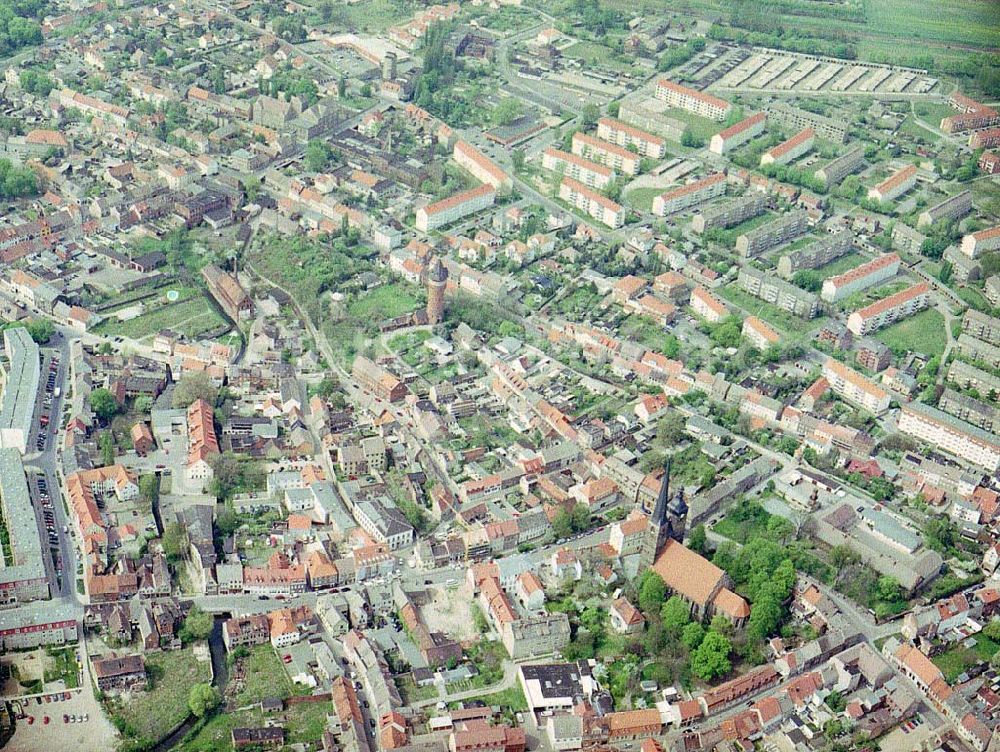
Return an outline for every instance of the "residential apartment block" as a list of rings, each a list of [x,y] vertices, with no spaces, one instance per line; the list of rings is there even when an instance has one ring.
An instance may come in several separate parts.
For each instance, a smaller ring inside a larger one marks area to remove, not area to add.
[[[493,187],[496,191],[501,192],[510,190],[512,183],[510,176],[495,162],[473,146],[464,141],[458,140],[455,144],[453,150],[453,157],[458,164],[470,172],[476,179]]]
[[[721,155],[746,143],[764,132],[767,117],[766,113],[756,113],[714,135],[711,139],[709,149],[713,153]]]
[[[994,345],[1000,345],[1000,319],[988,315],[972,309],[968,309],[962,318],[962,330],[974,337]]]
[[[668,105],[689,111],[703,117],[719,121],[725,120],[732,108],[730,103],[712,95],[701,92],[662,78],[656,85],[655,98],[665,101]]]
[[[1000,125],[1000,113],[988,106],[982,104],[955,91],[949,99],[951,105],[958,110],[958,114],[945,117],[940,121],[940,129],[947,133],[954,134]]]
[[[561,170],[565,176],[576,180],[593,189],[602,190],[615,180],[616,174],[612,168],[589,160],[575,154],[557,149],[553,147],[547,147],[543,153],[542,165],[544,169],[556,172]]]
[[[815,142],[815,132],[810,128],[805,128],[794,136],[764,153],[760,160],[760,165],[764,166],[772,164],[783,165],[793,161],[811,150]]]
[[[737,281],[741,288],[747,293],[803,318],[812,318],[819,313],[819,300],[816,295],[763,271],[750,267],[744,267],[740,271]]]
[[[484,183],[480,185],[453,195],[418,209],[415,215],[415,222],[417,229],[423,232],[429,232],[452,223],[483,210],[493,205],[497,193],[491,184]]]
[[[882,202],[892,201],[911,190],[916,184],[917,169],[916,165],[907,165],[869,190],[867,194],[868,198]]]
[[[727,317],[729,313],[728,309],[722,301],[703,287],[699,286],[692,291],[690,301],[690,306],[697,314],[710,323],[716,323]]]
[[[1000,440],[997,436],[926,404],[915,401],[903,405],[897,427],[901,432],[914,437],[950,454],[994,472],[1000,467]]]
[[[578,131],[573,135],[571,147],[573,154],[593,160],[613,169],[632,175],[638,174],[640,170],[641,159],[639,155],[624,148]]]
[[[768,196],[760,194],[740,197],[721,205],[708,208],[695,216],[692,221],[692,230],[697,233],[702,233],[709,229],[730,227],[757,216],[765,211],[768,205]]]
[[[938,408],[983,430],[995,433],[1000,426],[1000,410],[991,404],[967,395],[945,388],[938,402]]]
[[[715,173],[706,177],[676,188],[667,191],[655,197],[652,203],[652,212],[659,216],[666,216],[700,204],[726,194],[726,177],[724,173]]]
[[[961,333],[957,340],[957,348],[958,352],[973,360],[983,363],[992,368],[1000,368],[1000,347],[973,337],[966,333]]]
[[[776,219],[755,228],[737,237],[735,247],[743,258],[752,258],[772,248],[795,238],[807,231],[808,227],[808,213],[803,210],[794,210],[781,215]]]
[[[969,213],[972,208],[972,194],[970,190],[966,190],[948,198],[927,209],[919,215],[917,224],[918,228],[930,227],[939,222],[959,219]]]
[[[881,256],[871,261],[862,264],[848,271],[825,280],[821,292],[821,297],[828,302],[836,302],[845,298],[856,292],[869,288],[893,277],[899,272],[900,258],[895,252]]]
[[[847,231],[840,231],[783,255],[778,259],[777,270],[782,277],[790,278],[798,271],[804,269],[814,269],[825,265],[853,250],[853,238],[851,233]]]
[[[859,171],[864,166],[865,146],[856,146],[846,152],[815,171],[814,176],[818,179],[823,181],[828,188],[838,185],[847,176]]]
[[[983,395],[1000,393],[1000,378],[969,363],[959,360],[953,360],[947,374],[947,380],[965,389],[974,389]]]
[[[24,326],[4,330],[3,337],[6,362],[0,363],[0,380],[2,384],[2,395],[0,399],[0,447],[17,449],[23,455],[27,450],[27,445],[32,426],[40,379],[39,349]]]
[[[637,128],[614,118],[605,117],[598,120],[597,137],[622,147],[634,146],[640,155],[653,159],[662,159],[666,153],[665,139]]]
[[[772,328],[756,316],[749,316],[743,321],[742,335],[748,339],[752,344],[760,350],[765,350],[769,347],[779,344],[780,340],[780,335]]]
[[[844,120],[830,118],[819,114],[806,111],[781,102],[767,106],[767,111],[770,117],[788,128],[800,130],[810,128],[818,135],[827,140],[843,144],[846,140],[849,125]]]
[[[896,322],[928,307],[931,303],[929,284],[922,282],[855,311],[848,317],[847,328],[857,336],[863,336]]]
[[[871,380],[854,370],[832,358],[827,358],[823,368],[823,374],[833,391],[845,399],[862,407],[877,416],[889,408],[890,401],[890,393]]]
[[[984,229],[964,236],[961,245],[961,251],[966,255],[973,259],[977,258],[984,253],[1000,250],[1000,226]]]
[[[576,180],[567,177],[563,179],[560,185],[559,197],[609,227],[614,228],[620,227],[625,223],[626,210],[620,205]]]

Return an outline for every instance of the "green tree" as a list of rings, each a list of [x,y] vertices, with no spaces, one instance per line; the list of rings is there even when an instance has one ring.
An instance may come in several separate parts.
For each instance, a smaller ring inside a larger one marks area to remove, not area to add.
[[[495,125],[500,126],[509,125],[523,115],[523,107],[520,101],[513,97],[506,97],[501,100],[494,109],[492,115],[492,121]]]
[[[707,551],[707,534],[704,524],[700,524],[692,528],[689,535],[688,544],[688,548],[700,554],[704,555]]]
[[[212,383],[207,373],[203,372],[190,372],[184,374],[176,385],[172,394],[172,405],[176,408],[187,408],[198,399],[204,399],[211,405],[215,406],[218,396],[218,390]]]
[[[659,575],[652,571],[647,570],[643,575],[639,583],[638,594],[638,601],[640,609],[647,613],[655,613],[660,607],[666,597],[666,586],[662,579]]]
[[[109,466],[115,464],[115,443],[113,433],[109,430],[101,433],[98,442],[102,457],[103,466]]]
[[[600,116],[600,111],[597,105],[592,103],[587,103],[582,107],[579,119],[581,128],[588,131],[594,129]]]
[[[307,169],[313,172],[324,172],[334,160],[334,151],[330,145],[326,142],[318,139],[313,139],[308,142],[305,152],[305,162]]]
[[[186,556],[188,548],[188,540],[186,530],[180,523],[176,521],[167,525],[164,530],[161,543],[165,556],[172,561],[178,561]]]
[[[661,611],[661,618],[664,628],[669,634],[680,635],[685,627],[690,623],[690,616],[691,610],[689,604],[675,594],[669,598],[663,605]]]
[[[691,622],[684,627],[682,633],[681,640],[689,650],[696,650],[701,643],[705,635],[704,629],[700,623],[696,622]]]
[[[552,521],[552,527],[554,535],[558,539],[562,539],[570,537],[573,531],[572,522],[572,518],[569,512],[565,509],[561,508],[556,513]]]
[[[101,420],[106,421],[110,420],[119,410],[119,406],[113,394],[107,389],[102,387],[92,391],[89,398],[91,406],[95,413]]]
[[[716,678],[726,675],[731,669],[729,657],[731,650],[731,645],[728,639],[717,632],[710,630],[705,636],[698,648],[692,652],[690,666],[692,673],[705,681],[711,681]]]
[[[218,690],[210,684],[206,683],[197,683],[192,685],[189,691],[188,706],[190,710],[196,717],[201,718],[212,712],[219,705],[220,699]]]
[[[26,327],[31,338],[38,344],[47,344],[55,333],[55,328],[52,322],[47,319],[41,318],[30,320]]]
[[[184,644],[194,641],[207,639],[211,633],[213,626],[213,616],[209,613],[204,611],[199,607],[195,605],[191,609],[185,618],[182,626],[178,633],[178,635]]]

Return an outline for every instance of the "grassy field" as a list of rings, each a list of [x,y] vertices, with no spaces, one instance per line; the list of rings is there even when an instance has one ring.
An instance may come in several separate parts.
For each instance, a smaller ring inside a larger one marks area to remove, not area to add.
[[[128,702],[114,701],[109,709],[113,721],[132,731],[132,736],[156,742],[188,716],[188,692],[194,683],[210,681],[210,663],[196,660],[191,649],[186,650],[147,654],[146,659],[147,674],[150,678],[150,689],[135,696]]]
[[[351,301],[348,305],[349,314],[353,317],[365,319],[377,322],[382,320],[396,317],[414,310],[420,302],[408,286],[398,283],[381,286]]]
[[[679,108],[667,108],[662,113],[664,117],[672,118],[686,123],[691,134],[696,138],[704,141],[707,145],[712,136],[722,130],[724,126],[720,123],[710,119],[699,116],[695,114]]]
[[[527,710],[527,702],[519,685],[514,686],[502,691],[482,696],[475,699],[482,700],[487,706],[499,706],[503,710],[508,710],[514,712],[519,712]]]
[[[645,187],[631,190],[625,196],[625,202],[639,211],[648,213],[651,212],[652,203],[655,197],[665,192],[670,189],[658,187]]]
[[[613,57],[611,49],[603,45],[587,41],[579,41],[564,50],[564,56],[581,61],[585,65],[591,67],[602,67],[620,71],[628,70],[631,66],[627,63]]]
[[[947,334],[943,315],[935,309],[928,309],[898,322],[876,333],[875,337],[884,343],[895,353],[910,351],[921,352],[930,357],[942,354],[947,343]]]
[[[163,329],[169,328],[193,339],[226,323],[204,295],[191,289],[187,298],[182,292],[181,298],[176,302],[149,308],[142,315],[123,322],[113,318],[107,318],[94,329],[99,334],[123,336],[138,340],[150,338]]]
[[[979,311],[988,312],[992,311],[992,306],[981,291],[977,288],[969,286],[961,286],[957,292],[960,298],[972,308]]]
[[[806,320],[792,314],[771,304],[753,297],[733,284],[722,288],[718,292],[723,298],[772,325],[781,333],[794,340],[819,326],[821,318]]]
[[[859,253],[852,252],[816,269],[816,271],[825,279],[842,273],[857,266],[866,261],[866,257]]]
[[[186,752],[214,752],[219,749],[231,749],[231,732],[234,727],[257,727],[265,725],[270,720],[281,721],[286,731],[286,745],[315,742],[320,739],[326,727],[326,717],[333,709],[328,699],[327,701],[290,706],[280,713],[265,715],[259,708],[251,710],[239,710],[216,714],[189,739],[185,739],[176,749]]]
[[[987,661],[1000,649],[1000,645],[981,635],[975,636],[976,642],[975,647],[969,648],[962,645],[958,645],[932,658],[932,662],[943,672],[945,680],[949,683],[953,683],[958,676],[981,661]]]
[[[250,656],[244,659],[247,663],[247,672],[245,684],[234,696],[234,704],[239,707],[256,703],[265,697],[279,697],[283,699],[294,694],[294,686],[271,644],[253,646]]]

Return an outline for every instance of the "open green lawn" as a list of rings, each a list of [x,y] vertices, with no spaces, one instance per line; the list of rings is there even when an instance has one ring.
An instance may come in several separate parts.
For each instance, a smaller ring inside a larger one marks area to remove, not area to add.
[[[979,311],[987,312],[991,312],[992,307],[982,292],[977,288],[969,286],[961,286],[957,291],[960,298],[972,308]]]
[[[861,253],[851,252],[823,266],[817,268],[817,272],[825,279],[842,273],[859,265],[867,260]]]
[[[410,287],[399,283],[395,283],[381,286],[354,299],[348,305],[350,316],[376,322],[396,317],[414,310],[419,304],[419,300],[413,293]]]
[[[975,636],[976,644],[973,648],[968,648],[962,645],[958,645],[932,658],[932,662],[942,671],[945,679],[949,684],[953,683],[958,676],[981,661],[988,661],[1000,649],[1000,645],[981,635]]]
[[[615,70],[627,70],[631,68],[628,63],[613,57],[613,52],[610,48],[600,44],[588,41],[579,41],[565,49],[563,54],[567,57],[579,60],[588,67],[603,67]]]
[[[772,325],[782,334],[789,338],[781,344],[789,344],[808,332],[814,330],[820,325],[822,317],[806,320],[748,294],[733,283],[716,291],[720,296]]]
[[[502,710],[508,710],[514,712],[519,712],[527,710],[527,702],[519,685],[514,686],[502,691],[475,698],[481,700],[489,706],[499,706]]]
[[[712,136],[721,131],[725,127],[720,123],[679,108],[667,108],[662,112],[663,116],[686,123],[692,136],[703,141],[707,145]]]
[[[156,742],[183,721],[189,715],[188,698],[190,687],[195,683],[211,681],[210,663],[196,660],[191,649],[147,654],[145,658],[151,689],[138,693],[128,703],[117,699],[109,701],[109,711],[113,721],[126,730],[122,735]]]
[[[247,666],[245,685],[234,696],[234,706],[241,707],[255,703],[266,697],[278,697],[284,699],[296,693],[295,688],[271,644],[265,644],[252,647],[249,657],[245,659]]]
[[[122,322],[110,317],[101,322],[94,331],[99,334],[123,336],[138,340],[150,338],[160,331],[168,328],[194,339],[227,323],[203,294],[195,292],[189,297],[183,298],[177,302],[149,308],[146,312],[135,318]]]
[[[416,10],[416,6],[407,2],[399,0],[366,0],[362,2],[343,5],[343,13],[349,26],[362,31],[379,32],[412,16]]]
[[[230,711],[216,714],[189,739],[185,739],[176,749],[182,752],[214,752],[218,750],[231,748],[231,732],[234,727],[246,727],[263,726],[269,721],[279,721],[286,730],[286,745],[319,742],[326,727],[326,717],[334,711],[330,701],[312,702],[287,707],[283,712],[265,715],[260,709]]]
[[[927,309],[894,324],[876,333],[875,337],[884,343],[895,353],[910,351],[919,352],[931,357],[943,354],[947,341],[947,334],[943,315],[935,309]]]
[[[652,203],[655,197],[665,192],[670,189],[658,187],[646,187],[633,189],[625,194],[625,202],[639,211],[647,213],[651,212]]]

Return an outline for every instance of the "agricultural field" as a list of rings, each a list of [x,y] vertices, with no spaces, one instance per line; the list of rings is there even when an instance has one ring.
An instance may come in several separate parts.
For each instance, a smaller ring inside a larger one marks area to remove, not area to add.
[[[895,353],[903,353],[907,351],[919,352],[931,357],[941,355],[947,343],[947,334],[943,315],[935,309],[928,309],[894,324],[876,333],[875,338],[883,342]]]

